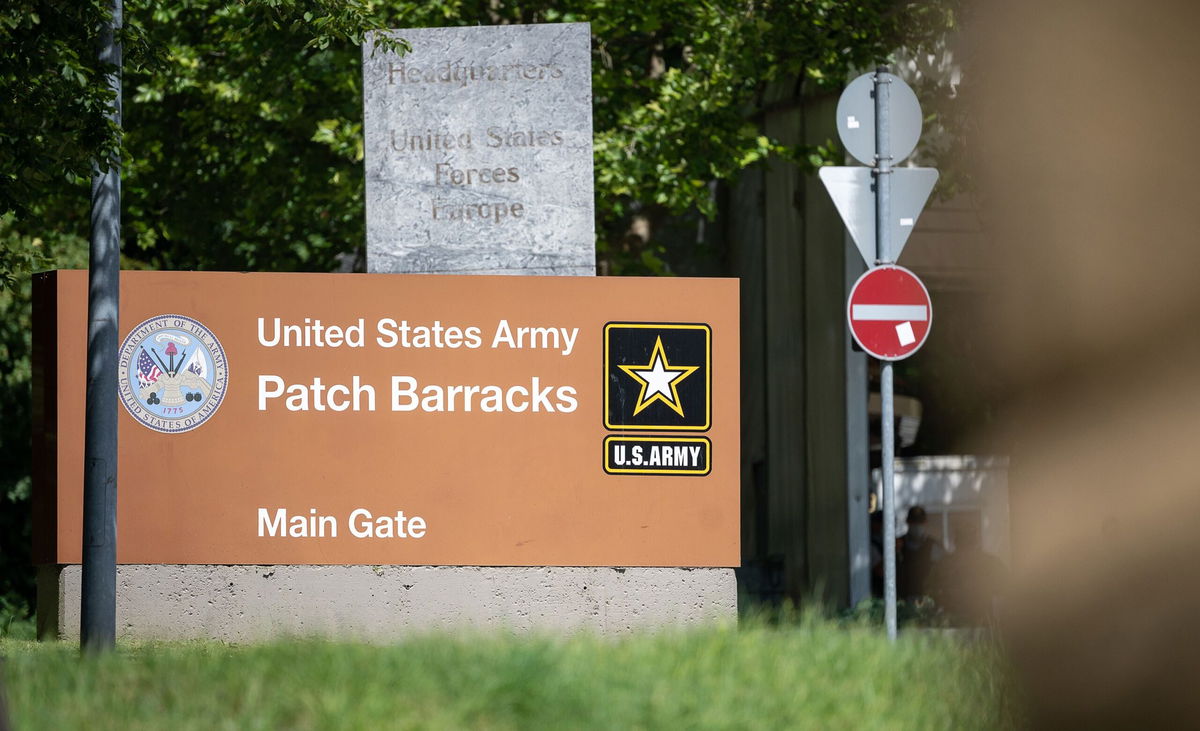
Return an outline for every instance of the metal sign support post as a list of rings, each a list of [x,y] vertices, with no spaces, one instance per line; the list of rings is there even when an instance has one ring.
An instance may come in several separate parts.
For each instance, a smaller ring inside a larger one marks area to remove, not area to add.
[[[881,360],[881,446],[882,488],[885,621],[888,639],[894,641],[897,634],[897,606],[895,531],[893,366],[890,361]],[[888,67],[879,66],[874,77],[875,125],[875,159],[876,251],[877,265],[892,263],[890,240],[890,200],[891,166],[889,120],[889,90]]]
[[[89,277],[87,366],[81,606],[81,649],[94,652],[113,648],[115,640],[117,451],[118,382],[117,363],[120,251],[120,178],[118,161],[96,160],[93,165]],[[112,19],[101,31],[99,61],[113,69],[104,78],[116,95],[107,116],[120,128],[122,83],[121,77],[122,49],[117,35],[122,25],[122,0],[112,0]]]
[[[864,351],[880,360],[882,501],[885,619],[889,640],[897,635],[894,461],[894,403],[893,362],[911,356],[925,341],[932,318],[932,305],[926,288],[912,272],[895,265],[938,178],[937,169],[914,167],[893,168],[893,163],[909,157],[919,141],[922,124],[920,104],[911,88],[882,65],[857,77],[843,91],[837,106],[837,129],[849,155],[870,167],[822,167],[819,174],[869,270],[852,287],[847,307],[847,320],[851,334]],[[874,193],[873,203],[867,193],[868,185]]]

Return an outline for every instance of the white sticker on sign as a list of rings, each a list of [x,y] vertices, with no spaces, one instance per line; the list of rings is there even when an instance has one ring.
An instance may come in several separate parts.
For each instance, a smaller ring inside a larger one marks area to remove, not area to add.
[[[861,126],[859,122],[855,116],[847,116],[847,125],[848,129],[857,129]]]
[[[900,218],[900,225],[903,227],[910,227],[914,225],[914,218]]]
[[[908,320],[896,326],[896,331],[898,336],[899,342],[901,346],[907,346],[917,341],[911,324]]]

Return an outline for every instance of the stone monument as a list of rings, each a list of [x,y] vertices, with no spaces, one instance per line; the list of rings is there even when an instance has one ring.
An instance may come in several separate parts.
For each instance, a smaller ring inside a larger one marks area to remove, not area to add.
[[[403,56],[377,48],[371,37],[363,45],[365,163],[368,270],[372,272],[495,274],[595,275],[590,48],[590,31],[587,23],[408,29],[388,32],[410,43],[412,50]]]

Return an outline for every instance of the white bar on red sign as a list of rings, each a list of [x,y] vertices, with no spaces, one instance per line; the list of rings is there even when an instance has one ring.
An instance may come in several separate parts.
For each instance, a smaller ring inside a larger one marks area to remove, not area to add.
[[[914,305],[860,304],[853,304],[851,318],[855,320],[866,321],[925,321],[929,318],[926,306]]]

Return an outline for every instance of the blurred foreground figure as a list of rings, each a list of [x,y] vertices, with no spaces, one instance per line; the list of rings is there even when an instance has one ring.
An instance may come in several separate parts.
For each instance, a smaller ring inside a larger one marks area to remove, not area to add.
[[[1012,589],[1003,623],[1031,706],[1032,721],[1039,728],[1179,728],[1200,726],[1200,167],[1200,40],[1200,2],[1018,1],[979,3],[968,34],[977,62],[969,94],[977,130],[970,140],[986,224],[994,242],[995,263],[1006,275],[993,327],[998,363],[1008,375],[1009,413],[1001,440],[1011,448]]]

